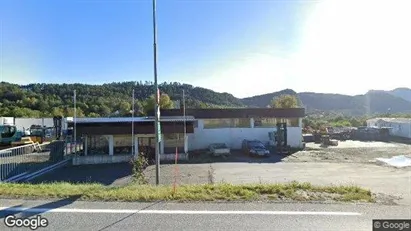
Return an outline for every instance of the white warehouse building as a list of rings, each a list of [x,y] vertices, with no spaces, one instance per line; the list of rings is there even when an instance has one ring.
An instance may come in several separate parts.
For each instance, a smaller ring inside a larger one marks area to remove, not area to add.
[[[281,109],[265,108],[238,108],[234,109],[188,109],[186,113],[195,118],[193,133],[188,134],[188,150],[206,149],[212,143],[224,143],[233,149],[241,149],[241,144],[243,139],[256,139],[265,143],[269,141],[268,133],[273,132],[276,128],[276,124],[282,122],[287,124],[287,142],[291,147],[300,148],[303,146],[302,137],[302,119],[305,115],[305,110],[301,108]],[[182,110],[178,109],[170,109],[168,110],[163,110],[161,114],[165,116],[182,116]]]
[[[287,123],[287,144],[294,148],[303,148],[302,133],[302,119],[305,115],[305,108],[276,109],[272,108],[237,108],[233,109],[187,109],[185,118],[181,109],[171,109],[161,110],[160,126],[161,124],[160,159],[170,159],[178,151],[178,157],[183,159],[187,158],[189,152],[202,149],[207,149],[211,143],[225,143],[230,149],[240,149],[243,139],[259,140],[265,143],[270,141],[269,132],[275,132],[277,123]],[[84,155],[77,157],[73,164],[100,163],[108,163],[128,161],[131,153],[135,154],[142,152],[152,153],[155,146],[154,121],[153,112],[149,117],[121,118],[78,118],[76,122],[76,135],[84,141]],[[69,121],[69,127],[74,126],[74,123]]]
[[[407,118],[375,118],[367,120],[367,126],[370,127],[376,127],[380,128],[385,127],[391,128],[390,131],[390,135],[400,137],[407,138],[411,138],[411,119]]]

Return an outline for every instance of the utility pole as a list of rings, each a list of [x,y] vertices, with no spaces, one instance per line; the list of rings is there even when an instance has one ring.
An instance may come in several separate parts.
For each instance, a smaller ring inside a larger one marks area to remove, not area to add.
[[[183,88],[183,112],[184,128],[184,150],[185,154],[187,154],[186,145],[186,138],[187,140],[186,133],[186,118],[185,103],[185,92]]]
[[[135,90],[133,87],[132,94],[132,140],[131,144],[132,148],[131,151],[132,149],[132,154],[134,157],[135,153],[135,149],[134,132],[134,121],[135,105]]]
[[[154,67],[154,76],[155,98],[155,131],[155,135],[156,141],[155,148],[156,170],[156,185],[159,185],[160,167],[160,150],[159,150],[161,139],[160,134],[161,136],[160,130],[161,132],[160,121],[160,111],[159,104],[160,98],[157,79],[157,46],[156,42],[157,38],[156,29],[157,31],[156,24],[156,0],[152,0],[152,5],[153,27],[153,45]]]
[[[76,131],[76,119],[77,115],[76,104],[76,90],[74,90],[73,103],[74,101],[74,114],[73,118],[74,126],[73,130],[74,134],[73,133],[74,137],[74,155],[76,155],[77,148]]]

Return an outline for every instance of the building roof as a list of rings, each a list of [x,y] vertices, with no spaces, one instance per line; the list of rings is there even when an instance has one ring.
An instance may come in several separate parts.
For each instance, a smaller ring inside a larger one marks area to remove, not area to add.
[[[386,122],[401,123],[411,123],[411,119],[409,118],[375,118],[367,120],[367,122],[373,122],[382,121]]]
[[[194,109],[190,108],[186,110],[186,115],[194,116],[197,119],[203,119],[226,118],[252,118],[250,117],[259,118],[265,118],[263,117],[272,118],[300,118],[305,117],[305,108],[229,108],[219,109],[215,108],[199,109]],[[161,109],[161,115],[168,116],[180,116],[184,113],[182,109]],[[154,115],[154,111],[150,111],[148,115]]]
[[[134,121],[135,123],[144,122],[154,122],[156,118],[152,117],[103,117],[93,118],[87,117],[85,118],[76,118],[76,123],[80,123],[78,124],[85,123],[130,123]],[[164,116],[160,117],[160,122],[181,122],[188,121],[186,122],[195,121],[194,117],[192,116],[186,116],[184,119],[184,116]],[[69,124],[70,123],[74,123],[74,118],[72,119],[68,119]]]

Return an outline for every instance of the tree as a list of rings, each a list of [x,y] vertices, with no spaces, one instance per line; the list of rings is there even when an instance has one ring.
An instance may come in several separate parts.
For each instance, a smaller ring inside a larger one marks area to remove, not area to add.
[[[170,98],[167,94],[161,94],[160,99],[160,103],[159,105],[161,109],[170,109],[174,107],[173,103]],[[144,110],[145,113],[148,114],[148,112],[154,110],[155,100],[155,96],[153,95],[149,97],[149,98],[145,100],[143,104]]]
[[[53,108],[52,113],[53,116],[64,116],[64,110],[60,108]]]
[[[273,99],[271,103],[271,107],[276,108],[297,108],[298,106],[298,100],[296,96],[295,95],[291,95],[285,94],[286,95],[281,95],[277,97],[273,98]]]
[[[102,115],[103,117],[106,116],[110,115],[111,111],[109,107],[103,104],[104,105],[102,105],[99,107],[98,114]]]
[[[74,108],[67,108],[66,107],[65,112],[66,117],[74,117]],[[76,108],[76,117],[85,117],[84,113],[80,108]]]
[[[92,112],[88,114],[88,117],[100,117],[100,115],[96,113]]]
[[[125,101],[121,101],[118,105],[118,107],[117,107],[120,113],[120,114],[125,115],[130,113],[131,109],[131,104]]]

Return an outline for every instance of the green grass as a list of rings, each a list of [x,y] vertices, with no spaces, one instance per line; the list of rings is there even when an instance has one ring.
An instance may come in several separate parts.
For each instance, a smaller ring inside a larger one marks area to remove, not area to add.
[[[281,201],[286,200],[309,201],[321,201],[328,200],[352,202],[358,201],[365,202],[374,202],[374,199],[370,191],[356,186],[314,186],[309,183],[304,183],[293,182],[282,184],[258,184],[238,185],[226,184],[180,185],[174,194],[172,186],[131,185],[120,187],[110,187],[97,184],[80,184],[60,183],[38,184],[24,184],[4,183],[0,184],[0,197],[7,198],[60,198],[77,197],[84,200],[125,201],[157,201],[161,200],[168,201],[241,201],[264,200]]]

